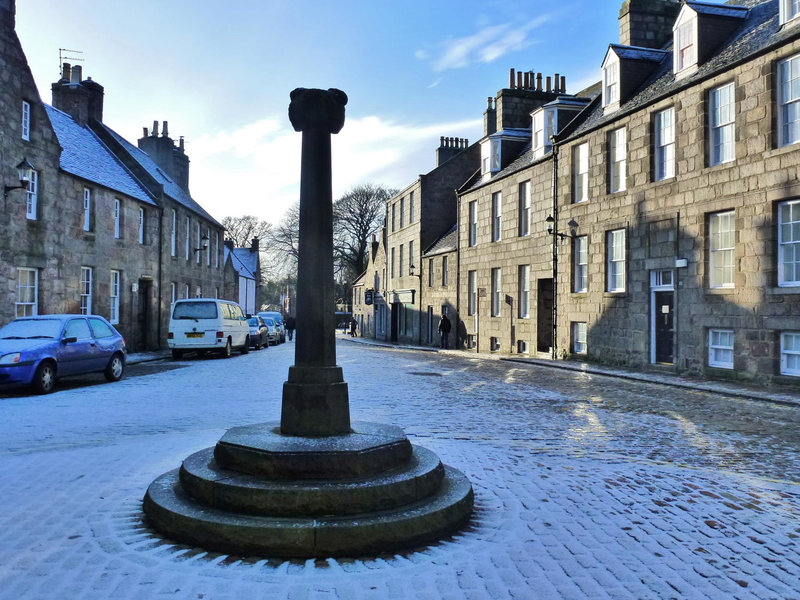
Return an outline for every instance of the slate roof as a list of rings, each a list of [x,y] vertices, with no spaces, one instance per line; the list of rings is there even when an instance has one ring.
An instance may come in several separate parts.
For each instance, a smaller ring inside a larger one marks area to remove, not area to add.
[[[654,62],[660,62],[664,57],[666,51],[664,50],[631,46],[627,46],[616,44],[610,44],[609,49],[613,51],[620,59],[635,60],[644,60]]]
[[[231,262],[234,268],[240,276],[250,279],[255,279],[257,268],[257,253],[253,252],[250,248],[234,248],[232,252],[226,246],[224,258],[227,260],[227,254],[230,252]]]
[[[46,110],[61,147],[60,167],[66,172],[150,205],[156,205],[151,196],[109,149],[90,129],[79,124],[69,115],[45,103]]]
[[[186,208],[200,215],[221,228],[223,226],[190,196],[191,195],[172,179],[151,159],[149,155],[129,142],[121,136],[104,124],[98,124],[105,129],[110,135],[120,143],[131,156],[135,160],[157,181],[163,186],[165,195],[177,202]]]
[[[455,251],[458,249],[458,237],[457,224],[454,224],[451,228],[430,246],[423,254],[423,256],[431,256],[445,253]]]
[[[746,11],[746,7],[738,6],[703,3],[689,0],[685,4],[699,14],[737,18],[741,18]]]
[[[584,115],[581,124],[557,141],[562,142],[614,121],[661,99],[672,95],[684,88],[692,86],[712,76],[730,69],[737,63],[746,61],[774,46],[778,46],[793,38],[800,36],[800,29],[796,26],[780,29],[778,9],[778,0],[739,0],[738,4],[749,9],[746,17],[730,38],[714,51],[714,55],[707,61],[699,65],[697,71],[689,76],[676,79],[673,73],[673,53],[668,51],[651,76],[640,88],[638,92],[621,105],[619,109],[606,115],[598,102],[590,107]],[[724,5],[713,5],[719,7]]]

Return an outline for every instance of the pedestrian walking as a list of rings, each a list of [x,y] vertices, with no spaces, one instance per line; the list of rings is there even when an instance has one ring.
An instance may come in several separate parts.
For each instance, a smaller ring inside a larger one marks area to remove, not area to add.
[[[446,314],[442,314],[440,321],[438,325],[438,331],[440,335],[440,344],[442,349],[448,349],[448,341],[449,335],[451,328],[451,323]]]
[[[357,322],[354,316],[351,318],[350,329],[350,333],[351,337],[356,337],[357,333]]]
[[[296,319],[292,316],[288,316],[285,323],[289,341],[292,341],[295,328],[296,324]]]

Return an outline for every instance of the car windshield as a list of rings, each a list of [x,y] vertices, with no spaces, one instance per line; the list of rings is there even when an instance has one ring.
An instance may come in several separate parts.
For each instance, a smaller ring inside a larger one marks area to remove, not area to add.
[[[191,301],[187,302],[181,302],[176,304],[173,310],[173,319],[213,319],[217,318],[217,307],[215,302],[203,301]]]
[[[247,320],[247,321],[250,326],[257,327],[259,326],[259,322],[257,318],[252,318],[252,317]]]
[[[275,326],[274,320],[268,317],[263,317],[264,322],[269,326]]]
[[[36,339],[57,338],[60,334],[62,326],[62,321],[58,319],[25,319],[13,321],[0,330],[0,339]]]

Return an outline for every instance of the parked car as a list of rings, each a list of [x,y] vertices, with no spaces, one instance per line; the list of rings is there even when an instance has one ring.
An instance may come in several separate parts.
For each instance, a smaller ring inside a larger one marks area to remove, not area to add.
[[[233,349],[237,349],[243,354],[249,352],[250,342],[250,328],[241,307],[236,302],[211,298],[194,298],[190,299],[177,300],[173,305],[169,326],[167,343],[175,360],[180,359],[185,351],[195,351],[202,355],[207,351],[218,351],[225,357],[230,357]]]
[[[102,371],[109,381],[118,381],[124,376],[127,354],[124,338],[105,318],[93,315],[53,314],[18,318],[0,329],[0,385],[17,386],[31,385],[36,392],[42,394],[53,392],[57,378]]]
[[[259,350],[263,347],[269,347],[269,330],[263,319],[257,315],[248,317],[247,321],[250,327],[250,346],[256,350]]]
[[[268,329],[268,343],[271,345],[278,345],[280,337],[279,331],[276,325],[274,320],[270,317],[264,317],[263,319]]]
[[[282,314],[276,311],[262,311],[257,314],[263,318],[267,317],[272,318],[278,331],[279,343],[285,342],[286,334]]]

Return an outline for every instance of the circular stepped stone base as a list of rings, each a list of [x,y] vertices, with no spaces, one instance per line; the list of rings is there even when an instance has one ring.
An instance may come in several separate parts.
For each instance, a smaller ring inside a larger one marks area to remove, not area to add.
[[[312,439],[283,435],[273,422],[229,430],[216,445],[187,457],[182,466],[157,478],[146,491],[143,508],[153,528],[178,541],[229,554],[292,557],[352,556],[393,551],[429,543],[457,530],[469,520],[473,505],[473,492],[469,480],[460,472],[442,464],[433,452],[410,444],[399,428],[371,423],[353,423],[353,434]],[[325,464],[331,476],[322,478],[317,463]]]

